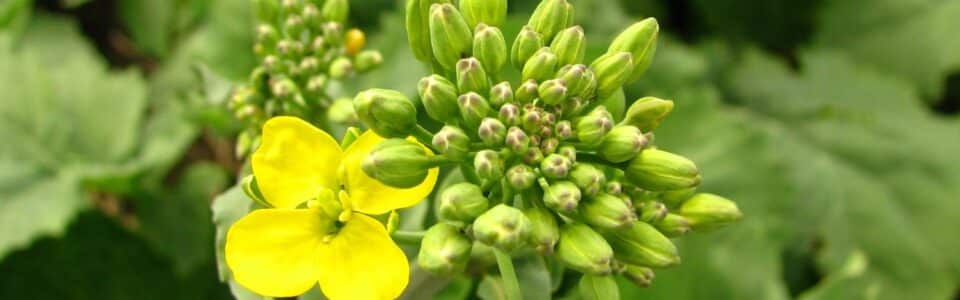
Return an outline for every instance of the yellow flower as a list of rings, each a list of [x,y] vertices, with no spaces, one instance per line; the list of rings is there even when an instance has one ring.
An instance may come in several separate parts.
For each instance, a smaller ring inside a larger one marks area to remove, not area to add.
[[[259,294],[274,297],[290,297],[302,294],[318,283],[326,297],[333,299],[393,299],[400,295],[408,283],[409,269],[406,256],[392,240],[382,224],[368,215],[378,215],[416,204],[432,192],[439,171],[434,167],[421,185],[408,189],[391,188],[367,176],[361,169],[361,164],[375,145],[384,140],[369,130],[343,151],[330,135],[297,118],[276,116],[264,125],[262,143],[252,158],[253,171],[262,195],[274,208],[256,210],[236,222],[228,232],[225,252],[226,261],[238,283]]]

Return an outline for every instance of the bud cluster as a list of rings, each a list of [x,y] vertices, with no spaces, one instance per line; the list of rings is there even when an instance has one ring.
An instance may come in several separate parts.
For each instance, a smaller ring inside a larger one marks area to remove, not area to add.
[[[376,50],[363,50],[365,39],[364,33],[357,29],[345,29],[349,8],[348,0],[253,0],[253,7],[258,24],[253,49],[261,64],[255,68],[246,84],[236,89],[229,103],[229,107],[237,118],[246,122],[248,128],[238,139],[238,154],[243,155],[256,145],[253,137],[259,136],[258,127],[272,116],[293,115],[315,122],[329,121],[342,124],[352,124],[358,121],[348,97],[340,99],[337,94],[337,82],[353,75],[369,71],[382,63],[382,55]]]
[[[690,159],[654,147],[653,132],[672,110],[674,102],[647,96],[634,102],[620,121],[602,104],[623,95],[623,86],[639,79],[652,62],[659,26],[652,18],[635,23],[618,36],[601,56],[585,64],[586,37],[582,28],[573,24],[573,7],[565,0],[543,0],[509,47],[499,27],[505,18],[507,0],[475,1],[460,0],[457,7],[448,0],[407,0],[406,25],[410,44],[417,58],[434,67],[434,74],[421,79],[417,88],[425,115],[445,125],[436,134],[418,125],[416,103],[395,91],[369,90],[353,100],[362,122],[382,136],[399,139],[411,135],[432,146],[438,157],[429,161],[457,164],[467,181],[447,186],[438,194],[437,211],[440,222],[426,233],[419,261],[422,268],[444,274],[466,266],[474,241],[507,252],[533,250],[558,260],[571,269],[597,277],[620,273],[642,285],[651,283],[654,268],[668,267],[681,262],[672,240],[693,230],[710,230],[738,220],[742,215],[734,202],[718,196],[694,192],[701,180],[699,171]],[[370,164],[365,173],[390,185],[418,180],[422,175],[400,168],[383,168]],[[405,163],[404,168],[423,168],[437,165]],[[519,71],[520,77],[509,80],[510,66]],[[413,160],[397,156],[398,161]]]

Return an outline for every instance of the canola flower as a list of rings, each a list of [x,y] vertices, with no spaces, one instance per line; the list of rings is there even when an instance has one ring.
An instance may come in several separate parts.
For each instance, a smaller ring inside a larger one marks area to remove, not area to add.
[[[362,134],[343,149],[330,135],[295,117],[275,117],[266,122],[263,128],[262,143],[252,157],[253,174],[262,202],[270,207],[253,211],[231,226],[228,233],[225,254],[227,263],[237,283],[259,294],[274,297],[289,297],[303,294],[318,283],[323,293],[330,299],[393,299],[401,294],[408,282],[409,268],[406,256],[392,240],[383,224],[373,217],[414,205],[423,199],[433,190],[438,174],[437,168],[429,170],[423,180],[408,188],[390,188],[362,172],[362,163],[384,139],[371,131]],[[421,151],[429,152],[421,146]]]

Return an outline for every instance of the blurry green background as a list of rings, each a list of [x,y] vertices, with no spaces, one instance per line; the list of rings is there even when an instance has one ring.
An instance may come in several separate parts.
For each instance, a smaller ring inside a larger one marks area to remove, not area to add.
[[[746,216],[741,223],[713,234],[694,234],[677,242],[684,262],[677,268],[658,271],[652,287],[643,289],[621,283],[624,299],[960,299],[960,0],[572,0],[596,57],[620,30],[645,16],[657,17],[664,32],[654,65],[641,81],[628,89],[628,100],[650,95],[676,100],[677,109],[657,133],[658,143],[697,162],[706,178],[702,189],[736,199]],[[234,83],[243,81],[256,62],[251,50],[253,26],[247,0],[0,0],[0,205],[0,299],[231,299],[230,289],[218,278],[211,200],[234,183],[242,163],[234,158],[231,138],[238,129],[222,105]],[[416,81],[427,72],[408,51],[397,0],[354,0],[351,22],[367,31],[371,47],[383,51],[386,62],[382,68],[350,85],[391,88],[414,94]],[[537,2],[511,0],[513,36]],[[477,287],[466,286],[463,293],[445,291],[444,299],[461,299]],[[217,218],[229,218],[230,211],[217,211]]]

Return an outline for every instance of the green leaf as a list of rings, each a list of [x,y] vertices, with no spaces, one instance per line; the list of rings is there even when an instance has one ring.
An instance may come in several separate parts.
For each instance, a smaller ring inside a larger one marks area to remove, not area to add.
[[[620,297],[617,283],[613,276],[604,276],[584,275],[579,282],[577,288],[582,299],[587,300],[620,299]]]
[[[483,278],[478,287],[476,296],[480,299],[487,300],[503,300],[507,299],[506,289],[502,280],[499,276],[488,275]]]
[[[818,30],[814,39],[816,47],[841,50],[854,60],[864,62],[879,72],[894,75],[906,80],[926,98],[931,100],[938,99],[942,95],[946,74],[960,69],[960,40],[956,38],[956,28],[960,27],[960,2],[935,0],[900,1],[896,0],[859,0],[855,1],[824,1],[817,22]]]
[[[216,229],[215,240],[217,260],[217,264],[219,272],[219,277],[221,281],[226,281],[232,278],[231,272],[225,263],[224,252],[226,241],[226,235],[230,226],[249,212],[253,203],[244,193],[241,186],[238,184],[229,189],[215,198],[212,203],[212,219]]]
[[[474,285],[474,280],[465,276],[457,276],[449,284],[435,295],[433,299],[442,300],[464,300],[469,298]]]

